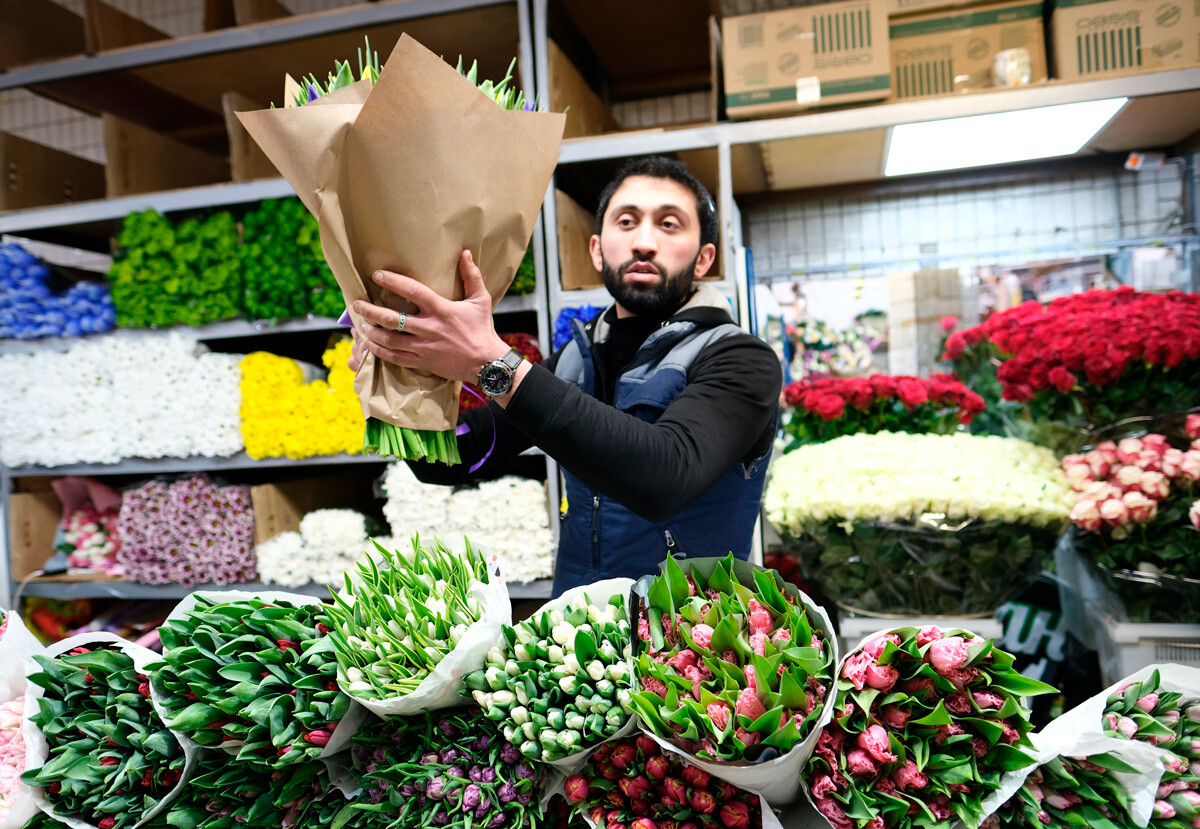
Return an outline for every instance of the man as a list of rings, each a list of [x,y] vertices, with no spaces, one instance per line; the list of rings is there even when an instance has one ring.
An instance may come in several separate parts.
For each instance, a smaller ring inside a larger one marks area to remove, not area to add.
[[[373,276],[380,285],[412,301],[420,311],[401,320],[396,312],[359,301],[355,310],[372,324],[356,334],[354,370],[367,349],[380,359],[479,384],[492,399],[487,406],[463,414],[470,431],[459,438],[462,467],[411,464],[419,479],[443,484],[466,480],[466,470],[490,450],[489,463],[536,445],[558,461],[564,473],[568,510],[563,514],[553,593],[600,579],[651,574],[667,554],[748,556],[775,430],[782,371],[772,349],[734,324],[725,297],[712,286],[693,282],[713,265],[717,232],[715,209],[707,190],[676,160],[651,156],[628,162],[602,193],[589,252],[615,304],[585,325],[575,324],[573,340],[541,366],[517,359],[493,328],[490,299],[468,251],[458,262],[466,296],[461,302],[448,301],[412,279],[383,271]]]

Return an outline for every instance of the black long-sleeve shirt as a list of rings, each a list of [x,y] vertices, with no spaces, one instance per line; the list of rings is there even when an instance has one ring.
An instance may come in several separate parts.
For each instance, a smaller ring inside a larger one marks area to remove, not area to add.
[[[468,480],[468,469],[495,444],[490,462],[515,456],[535,444],[585,483],[649,521],[666,521],[710,488],[740,460],[745,464],[763,455],[773,442],[782,377],[778,358],[766,344],[748,334],[726,337],[705,348],[691,365],[684,388],[654,424],[617,410],[609,403],[615,379],[644,340],[657,326],[635,318],[617,321],[612,308],[606,313],[609,335],[594,346],[601,399],[587,395],[578,386],[554,376],[558,352],[543,365],[534,365],[519,385],[506,409],[492,402],[461,417],[471,430],[457,441],[463,465],[454,467],[412,462],[415,475],[425,482],[448,484]],[[671,318],[709,325],[732,321],[727,312],[715,307],[686,308]]]

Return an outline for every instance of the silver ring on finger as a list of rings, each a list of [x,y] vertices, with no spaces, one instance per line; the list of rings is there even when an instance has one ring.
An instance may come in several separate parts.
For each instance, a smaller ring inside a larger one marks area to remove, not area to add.
[[[407,314],[404,312],[400,312],[398,322],[395,330],[399,333],[404,333],[407,320]]]

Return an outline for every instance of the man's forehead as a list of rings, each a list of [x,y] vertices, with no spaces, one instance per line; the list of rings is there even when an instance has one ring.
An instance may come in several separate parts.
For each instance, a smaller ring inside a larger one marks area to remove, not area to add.
[[[672,179],[646,176],[630,176],[622,182],[614,193],[610,203],[613,208],[634,207],[643,210],[651,210],[671,206],[685,211],[695,217],[696,211],[696,197],[688,187]]]

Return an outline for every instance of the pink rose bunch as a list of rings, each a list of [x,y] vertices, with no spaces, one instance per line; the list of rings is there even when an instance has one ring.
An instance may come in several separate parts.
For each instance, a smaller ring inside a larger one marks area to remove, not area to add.
[[[25,769],[25,759],[26,749],[21,730],[21,724],[25,698],[19,697],[14,700],[0,703],[0,823],[4,823],[16,800],[20,785],[20,775]],[[7,621],[6,616],[0,624],[0,637],[2,637]]]
[[[1082,826],[1108,826],[1131,827],[1137,825],[1126,808],[1130,797],[1123,785],[1112,775],[1113,771],[1136,773],[1136,769],[1113,754],[1098,754],[1084,758],[1056,757],[1030,773],[1020,790],[1007,801],[996,813],[984,821],[983,829],[998,829],[1002,827],[1029,827],[1033,829],[1071,829]]]
[[[244,486],[217,487],[204,474],[170,483],[150,481],[124,494],[117,525],[122,544],[117,552],[117,562],[128,580],[152,584],[176,582],[184,585],[205,584],[225,584],[252,581],[256,578],[255,528],[249,488]]]
[[[762,824],[761,803],[758,796],[720,780],[676,755],[662,752],[656,742],[648,736],[603,743],[580,772],[568,778],[564,786],[566,796],[578,813],[586,814],[599,829],[760,829]]]
[[[68,561],[72,567],[100,570],[108,570],[115,562],[115,556],[121,545],[116,528],[119,512],[114,507],[99,511],[91,502],[85,501],[72,512],[64,526],[64,541],[59,548],[68,555]]]
[[[1108,698],[1102,721],[1105,734],[1115,738],[1146,742],[1159,748],[1163,769],[1150,826],[1154,829],[1200,829],[1200,750],[1200,700],[1186,696],[1181,692],[1163,690],[1159,673],[1156,669],[1143,682],[1129,682],[1118,687]]]
[[[840,668],[833,721],[823,729],[802,777],[818,810],[835,829],[907,829],[914,826],[930,827],[955,819],[975,826],[984,818],[981,801],[998,787],[1003,772],[1031,763],[1028,712],[1019,706],[1020,697],[1054,691],[1050,686],[1024,677],[1012,668],[1013,658],[970,632],[929,626],[900,628],[875,635],[844,660]]]
[[[647,729],[679,746],[683,751],[708,761],[764,761],[789,751],[814,729],[833,681],[833,645],[797,590],[786,586],[774,571],[758,570],[752,578],[740,579],[732,555],[722,559],[667,560],[662,574],[650,585],[637,625],[635,670],[639,688],[632,696],[632,704]]]
[[[1200,439],[1193,438],[1192,447],[1185,451],[1172,447],[1164,435],[1150,434],[1140,438],[1127,438],[1117,442],[1107,440],[1085,454],[1067,455],[1062,462],[1064,472],[1079,497],[1070,514],[1071,520],[1083,530],[1096,533],[1107,527],[1113,539],[1121,540],[1129,534],[1128,524],[1146,524],[1154,521],[1160,509],[1160,504],[1171,496],[1174,487],[1190,492],[1194,483],[1200,479]],[[1189,424],[1189,433],[1196,430]]]

